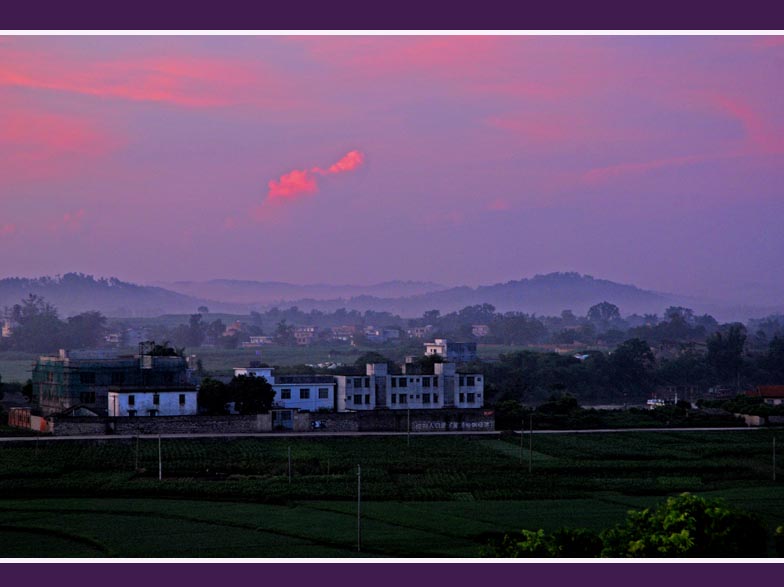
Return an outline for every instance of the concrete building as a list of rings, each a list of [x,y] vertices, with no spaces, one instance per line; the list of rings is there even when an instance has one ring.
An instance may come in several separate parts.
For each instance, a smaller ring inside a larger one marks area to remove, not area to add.
[[[409,337],[419,339],[423,339],[430,335],[433,332],[434,328],[432,325],[427,325],[425,326],[420,326],[408,328],[406,332]]]
[[[445,361],[462,362],[469,362],[477,359],[476,348],[476,343],[472,342],[468,342],[460,343],[450,342],[446,339],[436,339],[431,343],[425,343],[425,356],[441,356]]]
[[[490,329],[488,325],[484,324],[473,324],[472,327],[472,336],[479,338],[487,336],[490,334]]]
[[[126,388],[110,389],[108,393],[108,416],[113,417],[156,416],[175,416],[196,415],[198,411],[197,391],[191,387],[182,389],[167,389],[153,390],[148,387],[137,388],[127,387]]]
[[[384,409],[396,410],[454,408],[481,408],[484,400],[484,383],[482,374],[457,373],[455,363],[435,363],[432,373],[415,372],[411,364],[404,365],[402,374],[389,374],[387,364],[367,364],[365,376],[339,375],[335,377],[337,384],[337,412]]]
[[[272,385],[275,395],[273,402],[273,408],[281,408],[313,412],[324,410],[334,411],[336,407],[335,390],[336,383],[334,377],[330,375],[286,375],[274,376],[274,368],[268,367],[234,368],[234,376],[247,376],[262,377]]]
[[[297,345],[305,346],[313,343],[316,338],[318,330],[316,326],[298,326],[294,327],[293,334]]]
[[[151,354],[151,347],[140,348],[139,355],[121,355],[113,350],[89,350],[73,351],[61,350],[57,356],[41,356],[32,371],[33,391],[33,402],[43,416],[62,412],[75,407],[83,407],[99,415],[107,415],[109,410],[109,390],[120,392],[127,388],[161,393],[171,390],[180,393],[195,390],[188,382],[188,372],[185,358],[177,356],[155,356]]]

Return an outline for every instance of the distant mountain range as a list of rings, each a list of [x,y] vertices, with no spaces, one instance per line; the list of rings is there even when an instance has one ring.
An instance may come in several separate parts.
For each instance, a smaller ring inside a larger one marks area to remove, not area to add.
[[[274,307],[298,306],[302,310],[333,311],[337,309],[387,311],[405,317],[421,316],[423,312],[435,309],[445,313],[470,305],[488,303],[496,307],[496,311],[520,311],[541,315],[558,315],[565,308],[583,316],[592,305],[604,301],[616,304],[623,315],[653,313],[661,314],[670,305],[688,306],[698,313],[710,313],[721,321],[744,320],[784,311],[784,307],[739,306],[648,290],[576,273],[555,273],[479,287],[448,287],[428,282],[394,281],[365,286],[313,284],[301,285],[287,283],[232,280],[213,280],[202,282],[177,282],[151,286],[128,283],[115,278],[95,278],[89,275],[70,273],[62,276],[36,278],[9,278],[0,280],[0,306],[12,306],[31,293],[41,296],[58,308],[63,317],[87,310],[98,310],[111,317],[150,316],[193,313],[202,305],[214,312],[245,314],[252,310],[262,311]]]
[[[446,286],[430,282],[402,281],[390,281],[372,285],[339,285],[319,284],[299,285],[282,282],[266,282],[239,280],[216,279],[203,282],[183,281],[153,284],[166,289],[197,298],[220,300],[224,302],[253,305],[275,304],[296,299],[309,299],[322,300],[363,296],[383,298],[393,298],[425,294],[446,289]]]

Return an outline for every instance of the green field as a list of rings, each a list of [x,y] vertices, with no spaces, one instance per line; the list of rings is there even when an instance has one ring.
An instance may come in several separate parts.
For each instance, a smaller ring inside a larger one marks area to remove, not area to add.
[[[771,431],[736,432],[583,434],[534,436],[533,471],[528,473],[528,450],[520,451],[519,438],[413,436],[409,447],[405,437],[163,439],[163,481],[158,481],[157,439],[149,439],[135,440],[28,442],[0,446],[0,547],[1,556],[320,557],[356,556],[356,467],[362,466],[362,556],[429,557],[474,557],[493,535],[527,528],[587,527],[597,531],[622,521],[628,509],[651,505],[682,490],[726,499],[733,505],[760,515],[771,529],[784,523],[784,491],[772,479]],[[288,476],[288,449],[293,457],[291,483]]]

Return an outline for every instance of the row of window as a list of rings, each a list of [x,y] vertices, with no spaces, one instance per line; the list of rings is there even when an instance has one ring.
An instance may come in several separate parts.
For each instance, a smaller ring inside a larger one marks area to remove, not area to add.
[[[299,388],[299,400],[305,400],[310,399],[310,388]],[[292,399],[292,389],[288,388],[282,388],[281,391],[281,400],[288,400]],[[317,394],[318,392],[318,399],[329,399],[329,388],[319,388]]]
[[[459,403],[473,403],[479,398],[481,398],[481,394],[469,393],[459,393]]]
[[[179,394],[179,405],[183,407],[186,403],[186,394]],[[160,405],[160,394],[153,394],[153,405]],[[135,406],[135,395],[128,395],[128,406]]]
[[[420,399],[420,395],[391,394],[391,404],[407,404],[409,399]],[[421,396],[421,400],[422,404],[439,403],[439,394],[422,393]]]

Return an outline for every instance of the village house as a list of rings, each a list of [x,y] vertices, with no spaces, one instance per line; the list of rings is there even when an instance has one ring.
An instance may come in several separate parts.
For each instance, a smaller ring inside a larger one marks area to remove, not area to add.
[[[462,342],[460,343],[450,342],[446,339],[435,339],[435,341],[430,343],[425,343],[425,356],[441,356],[445,361],[462,362],[468,362],[476,360],[477,356],[477,347],[475,342]]]

